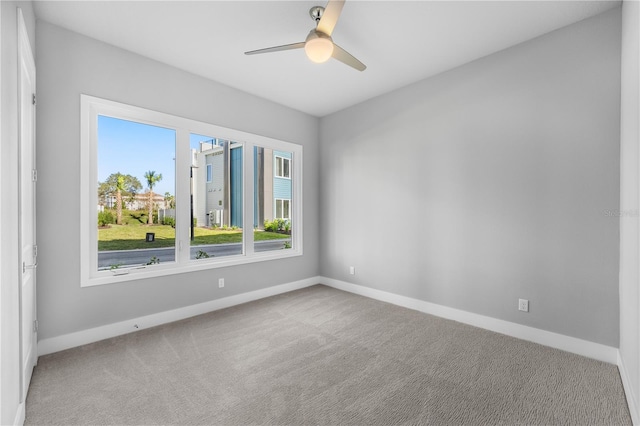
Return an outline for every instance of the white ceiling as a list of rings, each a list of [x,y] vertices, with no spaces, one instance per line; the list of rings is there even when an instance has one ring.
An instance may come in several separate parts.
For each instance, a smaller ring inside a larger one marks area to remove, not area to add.
[[[301,49],[246,57],[244,51],[303,41],[315,24],[307,13],[313,5],[325,5],[326,1],[262,1],[35,1],[35,13],[38,18],[88,36],[295,109],[320,117],[503,49],[618,6],[618,0],[592,1],[557,0],[553,1],[382,1],[347,0],[333,35],[334,41],[366,64],[368,68],[362,73],[334,60],[321,64],[310,63]]]

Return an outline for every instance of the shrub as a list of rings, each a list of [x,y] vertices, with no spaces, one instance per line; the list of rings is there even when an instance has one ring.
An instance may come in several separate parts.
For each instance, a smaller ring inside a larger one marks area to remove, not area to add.
[[[290,220],[279,218],[272,221],[264,220],[264,230],[270,232],[289,232],[291,227]]]
[[[166,215],[163,219],[162,224],[165,225],[170,226],[173,228],[175,228],[175,218],[167,216]]]
[[[195,258],[198,259],[209,258],[210,256],[208,253],[202,250],[198,250]]]
[[[115,223],[115,217],[111,211],[107,210],[98,213],[98,226],[104,226]]]
[[[271,221],[265,220],[264,223],[264,230],[270,232],[277,232],[277,220]]]

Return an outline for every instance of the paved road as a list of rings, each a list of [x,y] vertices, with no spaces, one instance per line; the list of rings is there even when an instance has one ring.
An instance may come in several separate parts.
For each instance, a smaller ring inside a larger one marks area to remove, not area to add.
[[[175,251],[174,247],[169,247],[165,248],[129,250],[111,251],[98,252],[98,269],[108,268],[112,265],[137,265],[146,264],[154,256],[159,259],[161,263],[166,262],[171,262],[175,260]],[[227,244],[205,245],[191,247],[191,259],[195,258],[197,252],[200,250],[207,252],[210,256],[218,257],[241,254],[242,247],[241,243]],[[290,242],[290,239],[281,239],[279,240],[272,240],[255,242],[254,251],[259,252],[283,249],[285,242]]]

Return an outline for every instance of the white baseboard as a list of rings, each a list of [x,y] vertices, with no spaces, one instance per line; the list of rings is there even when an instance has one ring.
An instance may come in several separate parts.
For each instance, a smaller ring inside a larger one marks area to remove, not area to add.
[[[338,289],[407,308],[507,335],[602,361],[613,364],[618,364],[618,349],[616,348],[560,334],[494,318],[468,312],[408,297],[325,277],[320,277],[320,283]]]
[[[619,364],[618,349],[600,344],[502,320],[456,309],[334,279],[319,276],[267,288],[146,316],[42,340],[38,342],[38,356],[44,355],[156,326],[275,295],[311,286],[320,283],[334,288],[452,320],[563,350],[613,364]]]
[[[306,279],[227,297],[185,307],[107,325],[41,340],[38,344],[38,356],[44,355],[125,334],[210,312],[245,303],[318,284],[321,282],[321,277],[312,277]]]
[[[25,403],[23,402],[18,405],[16,414],[14,420],[13,425],[20,426],[24,425],[25,417]]]
[[[631,384],[628,373],[624,361],[621,356],[620,352],[618,351],[617,359],[617,363],[621,378],[628,406],[632,419],[633,425],[640,425],[640,413],[638,410],[636,395]]]

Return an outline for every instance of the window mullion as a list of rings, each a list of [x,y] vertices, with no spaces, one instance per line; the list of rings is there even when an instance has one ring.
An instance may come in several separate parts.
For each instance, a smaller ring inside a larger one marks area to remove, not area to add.
[[[250,143],[244,143],[243,152],[243,239],[243,253],[247,256],[252,256],[254,252],[254,235],[253,231],[254,217],[254,145]]]
[[[177,129],[176,158],[176,246],[177,254],[176,258],[179,263],[188,262],[190,258],[190,233],[191,181],[190,177],[192,162],[189,140],[189,132],[185,129]]]
[[[291,166],[290,170],[292,181],[290,208],[290,215],[292,226],[292,242],[294,249],[302,251],[303,217],[301,210],[303,204],[302,195],[302,185],[303,181],[302,170],[302,157],[301,146],[296,151],[292,153],[290,166]]]

